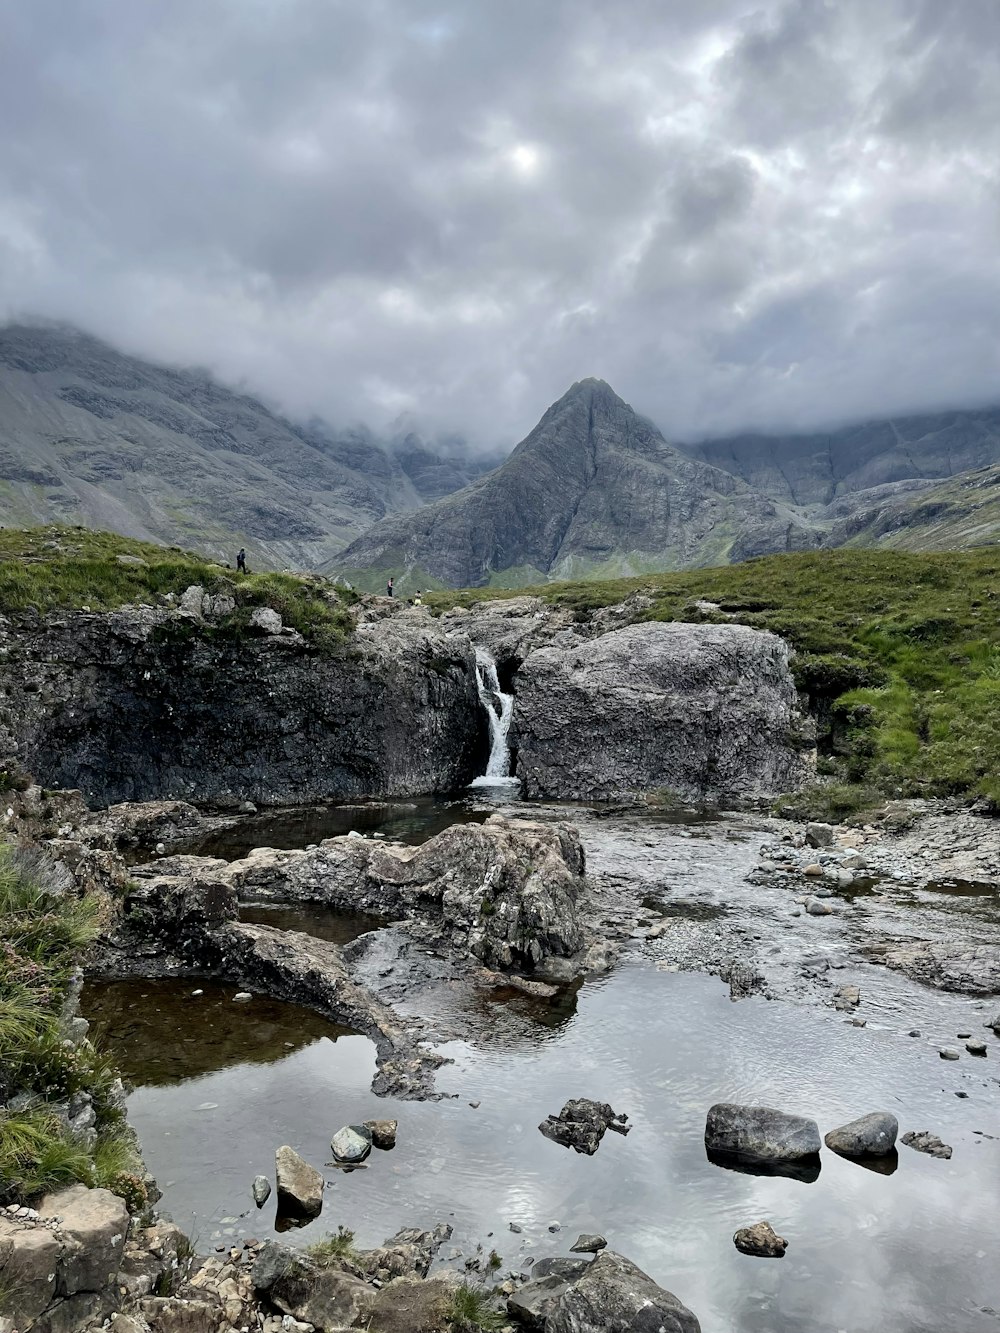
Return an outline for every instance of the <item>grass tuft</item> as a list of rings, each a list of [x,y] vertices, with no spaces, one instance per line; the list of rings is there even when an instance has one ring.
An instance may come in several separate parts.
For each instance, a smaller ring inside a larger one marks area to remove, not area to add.
[[[321,1266],[331,1265],[339,1261],[350,1261],[356,1258],[355,1242],[355,1232],[341,1225],[336,1232],[331,1234],[307,1247],[307,1255]]]
[[[498,1308],[493,1293],[481,1287],[465,1283],[457,1287],[451,1298],[446,1316],[454,1333],[497,1333],[506,1326],[508,1321],[505,1313]]]

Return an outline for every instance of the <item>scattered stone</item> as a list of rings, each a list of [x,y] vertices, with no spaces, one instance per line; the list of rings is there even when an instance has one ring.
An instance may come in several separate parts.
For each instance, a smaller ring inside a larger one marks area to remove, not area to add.
[[[986,1042],[978,1039],[974,1039],[966,1042],[966,1049],[969,1054],[980,1057],[987,1057],[987,1047]]]
[[[288,1145],[283,1145],[276,1152],[276,1176],[279,1213],[295,1217],[313,1218],[321,1212],[324,1183],[323,1176]]]
[[[522,1234],[523,1229],[520,1225],[514,1222],[509,1222],[509,1229],[511,1233],[518,1234]]]
[[[370,1132],[373,1147],[379,1150],[386,1151],[393,1149],[396,1144],[398,1121],[386,1119],[384,1120],[370,1120],[363,1122],[363,1128]]]
[[[941,1059],[949,1061],[956,1061],[960,1059],[960,1053],[954,1049],[948,1048],[943,1048],[939,1050],[939,1055]]]
[[[733,1237],[734,1244],[741,1253],[757,1257],[780,1258],[784,1256],[788,1242],[775,1233],[769,1222],[763,1220],[753,1225],[745,1227],[736,1231]]]
[[[921,1030],[917,1029],[913,1029],[909,1031],[908,1035],[913,1038],[918,1038],[922,1035]]]
[[[256,1205],[259,1209],[265,1204],[271,1193],[271,1186],[269,1181],[264,1175],[258,1175],[252,1183],[252,1194]]]
[[[965,1040],[971,1037],[972,1035],[971,1031],[960,1031],[955,1034],[961,1040]]]
[[[706,1149],[711,1153],[727,1154],[760,1162],[795,1161],[817,1156],[822,1148],[816,1121],[767,1107],[719,1103],[711,1107],[707,1115],[705,1135]]]
[[[903,1135],[901,1139],[902,1143],[920,1152],[945,1160],[950,1159],[953,1151],[951,1146],[944,1144],[939,1138],[928,1131],[915,1132],[911,1131]]]
[[[337,1130],[331,1141],[331,1150],[337,1163],[358,1164],[366,1160],[372,1150],[373,1140],[373,1133],[365,1125],[350,1125]]]
[[[898,1123],[896,1117],[887,1112],[873,1112],[828,1132],[825,1137],[826,1146],[844,1157],[855,1158],[887,1155],[893,1151],[898,1133]]]
[[[551,1115],[538,1126],[544,1136],[561,1145],[573,1148],[576,1152],[588,1155],[595,1154],[608,1128],[624,1135],[630,1131],[627,1114],[615,1112],[609,1104],[595,1102],[588,1099],[575,1099],[567,1102],[557,1116]]]
[[[823,874],[823,867],[817,863],[811,863],[803,868],[802,874],[809,877],[821,877]]]
[[[837,1010],[844,1012],[849,1012],[857,1008],[860,1002],[860,987],[853,985],[843,985],[834,993],[834,1005]]]
[[[810,897],[805,904],[805,909],[808,914],[812,916],[826,916],[832,914],[832,908],[824,901],[816,897]]]
[[[253,998],[252,994],[248,992],[237,992],[233,997],[233,1002],[238,1003],[243,1003],[250,1002]]]
[[[570,1248],[570,1253],[597,1253],[607,1247],[607,1240],[599,1234],[582,1233]]]
[[[807,824],[805,836],[806,845],[815,849],[829,847],[834,843],[835,830],[831,825],[817,822]]]
[[[250,628],[259,633],[269,635],[276,635],[282,633],[282,622],[280,614],[270,607],[256,607],[250,616]]]

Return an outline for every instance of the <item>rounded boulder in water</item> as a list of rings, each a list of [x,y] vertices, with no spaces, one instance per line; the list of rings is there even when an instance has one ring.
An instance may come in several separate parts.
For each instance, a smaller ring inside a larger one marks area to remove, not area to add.
[[[331,1148],[334,1158],[338,1163],[359,1164],[369,1156],[372,1148],[372,1132],[363,1125],[349,1125],[338,1130],[331,1140]]]
[[[888,1155],[894,1151],[898,1130],[897,1118],[887,1111],[871,1113],[828,1132],[825,1137],[826,1146],[842,1156],[853,1158]]]

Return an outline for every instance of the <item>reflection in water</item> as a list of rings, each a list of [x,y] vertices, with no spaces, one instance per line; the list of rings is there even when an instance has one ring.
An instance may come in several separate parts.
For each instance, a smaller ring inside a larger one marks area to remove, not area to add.
[[[447,802],[430,797],[404,802],[380,802],[299,807],[252,816],[229,828],[213,833],[186,846],[184,852],[236,861],[261,846],[283,849],[296,849],[353,831],[370,834],[379,833],[392,840],[416,846],[456,823],[483,823],[492,811],[489,805],[462,799]]]
[[[194,1228],[203,1248],[240,1235],[273,1235],[273,1212],[254,1210],[248,1187],[258,1171],[272,1177],[274,1149],[288,1142],[318,1167],[328,1160],[330,1135],[343,1124],[387,1115],[399,1120],[398,1145],[361,1172],[335,1176],[319,1220],[297,1235],[304,1244],[344,1223],[368,1245],[404,1226],[450,1221],[465,1252],[481,1240],[496,1245],[508,1267],[564,1250],[578,1231],[599,1231],[693,1308],[705,1329],[763,1333],[947,1330],[951,1333],[995,1333],[1000,1290],[989,1244],[1000,1199],[1000,1144],[972,1132],[991,1129],[1000,1110],[998,1086],[985,1067],[943,1066],[936,1053],[885,1030],[856,1028],[833,1015],[755,998],[733,1004],[718,980],[631,964],[577,994],[577,1011],[541,1041],[476,1047],[453,1041],[441,1049],[456,1062],[439,1070],[438,1087],[453,1099],[424,1103],[381,1101],[369,1091],[375,1059],[363,1037],[307,1038],[308,1015],[293,1010],[295,1024],[270,1037],[270,1050],[290,1041],[283,1058],[251,1064],[266,1004],[178,1007],[149,1037],[164,1048],[156,1061],[139,1060],[125,1043],[138,1085],[129,1109],[168,1207],[180,1225]],[[881,1176],[824,1150],[822,1173],[812,1183],[721,1170],[705,1158],[705,1111],[718,1100],[756,1102],[815,1117],[822,1132],[873,1109],[892,1109],[905,1129],[930,1127],[956,1149],[948,1163],[903,1149],[894,1176]],[[576,1095],[606,1100],[633,1120],[629,1137],[608,1136],[593,1159],[568,1152],[538,1134],[538,1123]],[[782,1265],[765,1265],[734,1250],[732,1232],[764,1217],[791,1243]],[[201,1049],[203,1018],[213,1016],[206,1040],[224,1054],[219,1025],[242,1031],[243,1062],[219,1061]],[[117,986],[104,990],[105,1012],[115,1012]],[[185,1062],[197,1076],[181,1079]]]
[[[370,932],[381,929],[386,923],[382,918],[364,913],[335,910],[318,903],[288,905],[261,903],[240,904],[239,919],[250,924],[266,925],[281,930],[302,932],[325,941],[344,946]]]
[[[118,1068],[129,1083],[139,1087],[173,1084],[238,1065],[271,1063],[286,1060],[290,1052],[324,1039],[332,1041],[352,1033],[303,1008],[258,996],[250,1004],[233,1000],[239,988],[211,981],[159,980],[87,984],[82,997],[82,1013],[91,1022],[94,1039],[100,1046],[113,1050]]]
[[[821,1170],[821,1160],[818,1155],[812,1158],[784,1161],[779,1160],[773,1161],[753,1160],[741,1156],[712,1149],[706,1148],[706,1156],[709,1162],[723,1169],[747,1175],[763,1177],[779,1177],[811,1184],[819,1178]]]

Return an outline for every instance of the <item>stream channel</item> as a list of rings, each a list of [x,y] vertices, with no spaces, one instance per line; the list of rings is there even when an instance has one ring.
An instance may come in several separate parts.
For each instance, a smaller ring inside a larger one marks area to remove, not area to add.
[[[761,836],[751,822],[626,815],[547,806],[544,814],[578,822],[593,873],[678,905],[662,945],[636,935],[614,971],[550,1000],[445,985],[396,1002],[442,1027],[458,1006],[474,1039],[443,1041],[438,1102],[395,1102],[373,1096],[374,1050],[370,1041],[295,1007],[260,998],[234,1004],[234,987],[190,980],[88,984],[83,1009],[133,1087],[128,1109],[168,1212],[202,1250],[274,1234],[274,1196],[259,1213],[249,1195],[255,1174],[273,1177],[274,1149],[287,1142],[325,1171],[328,1183],[322,1216],[284,1240],[305,1245],[344,1224],[365,1247],[404,1227],[452,1223],[456,1233],[440,1259],[458,1266],[481,1245],[499,1250],[506,1270],[525,1271],[535,1257],[566,1253],[579,1231],[598,1231],[698,1313],[705,1333],[1000,1331],[1000,1285],[996,1248],[1000,1177],[1000,1088],[994,1073],[1000,1046],[990,1033],[989,1059],[944,1062],[935,1043],[962,1029],[983,1033],[983,1003],[928,991],[875,967],[845,968],[838,977],[862,983],[869,1025],[859,1028],[824,1000],[731,999],[717,977],[675,969],[670,932],[730,911],[758,854]],[[702,1145],[706,1110],[719,1099],[768,1104],[816,1118],[822,1132],[873,1109],[891,1110],[904,1131],[929,1129],[955,1148],[951,1161],[938,1160],[901,1146],[891,1175],[867,1169],[824,1151],[816,1180],[742,1174],[709,1163]],[[297,845],[352,828],[418,841],[457,819],[484,819],[495,798],[513,814],[539,814],[503,792],[456,801],[341,808],[280,821],[269,815],[198,850],[235,857],[252,845]],[[608,1133],[595,1157],[580,1156],[542,1137],[537,1124],[577,1095],[608,1101],[633,1121],[628,1137]],[[389,1116],[400,1121],[395,1151],[372,1154],[364,1169],[344,1173],[330,1165],[329,1137],[346,1123]],[[316,910],[267,908],[253,918],[346,942],[380,923]],[[771,937],[768,911],[740,898],[746,925],[781,967],[791,968],[791,930],[823,942],[827,921],[784,921]],[[732,1232],[764,1217],[790,1242],[781,1261],[744,1257],[733,1248]],[[924,1026],[924,1041],[906,1035],[915,1020]]]

